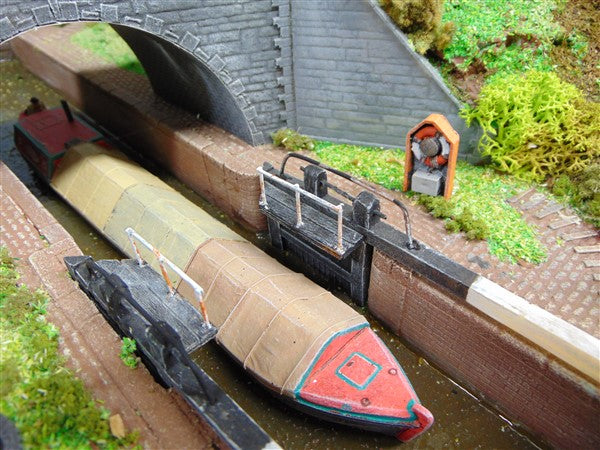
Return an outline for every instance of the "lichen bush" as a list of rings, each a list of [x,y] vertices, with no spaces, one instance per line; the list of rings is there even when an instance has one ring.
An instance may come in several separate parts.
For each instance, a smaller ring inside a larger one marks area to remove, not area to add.
[[[554,74],[531,70],[522,75],[515,75],[495,79],[482,88],[477,106],[464,108],[460,113],[468,124],[477,121],[484,131],[478,146],[482,154],[490,157],[495,168],[523,179],[538,182],[564,174],[572,177],[600,158],[600,104],[585,100],[580,90],[573,85],[563,81]]]
[[[446,46],[450,43],[454,29],[454,25],[450,22],[442,23],[442,16],[444,0],[380,0],[380,4],[383,9],[407,36],[414,46],[417,52],[424,54],[429,50],[443,51]]]
[[[288,128],[282,128],[271,134],[271,137],[275,146],[281,146],[291,151],[312,150],[314,147],[314,141],[310,137],[300,134],[296,131]]]
[[[58,330],[45,319],[47,299],[40,291],[32,292],[26,287],[18,284],[19,276],[14,263],[5,248],[0,248],[0,412],[14,422],[21,434],[25,448],[116,448],[131,445],[138,438],[133,433],[120,440],[111,435],[108,422],[109,411],[100,407],[77,377],[64,366],[65,358],[58,352]]]

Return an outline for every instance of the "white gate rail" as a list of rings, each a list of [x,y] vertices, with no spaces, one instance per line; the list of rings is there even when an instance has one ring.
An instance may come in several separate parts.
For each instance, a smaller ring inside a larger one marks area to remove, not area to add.
[[[343,254],[343,203],[335,205],[303,189],[297,184],[293,184],[266,171],[262,167],[258,167],[257,171],[260,175],[260,186],[261,190],[260,201],[261,206],[268,208],[264,180],[265,175],[270,180],[285,186],[294,191],[295,195],[296,219],[296,227],[299,228],[304,224],[302,220],[301,201],[301,196],[309,197],[313,200],[337,213],[337,248],[335,249],[339,254]]]
[[[128,236],[136,255],[137,261],[140,267],[144,264],[144,260],[136,244],[135,240],[139,241],[144,247],[153,252],[156,257],[162,273],[171,295],[175,295],[175,290],[164,266],[165,263],[179,276],[191,286],[198,301],[201,313],[206,323],[209,323],[208,315],[203,301],[204,291],[202,287],[187,275],[187,274],[171,261],[167,258],[157,249],[153,245],[149,243],[131,227],[128,227],[125,231]]]

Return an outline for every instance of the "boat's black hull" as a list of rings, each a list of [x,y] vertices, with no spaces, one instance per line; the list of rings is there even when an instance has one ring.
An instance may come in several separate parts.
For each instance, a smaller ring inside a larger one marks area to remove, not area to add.
[[[64,258],[69,271],[118,334],[135,339],[138,349],[144,362],[153,375],[162,384],[177,390],[186,400],[211,426],[228,447],[239,449],[249,449],[278,448],[272,440],[201,368],[190,359],[189,353],[212,339],[216,332],[213,326],[205,325],[200,314],[187,302],[178,296],[170,298],[168,289],[162,278],[148,266],[138,267],[136,262],[131,260],[117,261],[95,261],[89,256]],[[132,281],[131,273],[135,274]]]

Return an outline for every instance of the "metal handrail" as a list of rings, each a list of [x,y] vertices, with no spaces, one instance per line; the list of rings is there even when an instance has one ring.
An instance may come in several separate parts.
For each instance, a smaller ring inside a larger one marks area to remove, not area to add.
[[[296,213],[296,227],[299,228],[303,225],[301,209],[301,195],[310,198],[323,206],[332,210],[337,213],[337,246],[336,250],[338,254],[343,254],[343,203],[336,205],[303,189],[297,184],[293,184],[266,171],[261,166],[256,169],[260,176],[260,184],[261,192],[259,201],[260,205],[268,209],[268,205],[266,195],[264,181],[265,176],[273,181],[289,188],[294,191],[295,195]]]
[[[284,177],[285,167],[289,158],[297,158],[322,168],[358,185],[363,188],[393,203],[402,210],[405,222],[405,229],[407,237],[407,248],[418,251],[419,247],[418,243],[413,240],[412,236],[411,227],[408,210],[400,201],[387,194],[348,174],[318,161],[305,155],[293,152],[290,152],[284,156],[279,173],[279,177]]]
[[[126,232],[134,250],[138,264],[141,268],[145,262],[134,239],[136,239],[149,250],[153,252],[156,257],[161,270],[162,275],[169,289],[171,297],[175,294],[175,290],[163,264],[165,263],[179,276],[191,286],[199,303],[200,310],[205,322],[209,324],[208,314],[203,300],[204,292],[203,288],[191,278],[176,265],[162,254],[159,250],[149,243],[131,227],[129,227],[124,231]]]

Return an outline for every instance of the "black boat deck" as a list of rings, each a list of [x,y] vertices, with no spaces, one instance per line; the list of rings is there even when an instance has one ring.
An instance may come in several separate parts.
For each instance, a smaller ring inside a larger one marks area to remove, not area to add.
[[[200,312],[178,294],[171,295],[163,278],[146,264],[140,267],[135,260],[107,260],[95,261],[89,256],[65,257],[65,262],[70,273],[96,305],[111,325],[120,335],[135,339],[140,356],[150,371],[161,384],[175,388],[215,431],[228,447],[235,449],[246,449],[281,448],[241,408],[196,364],[190,358],[190,353],[210,341],[217,334],[217,329],[204,321]]]

